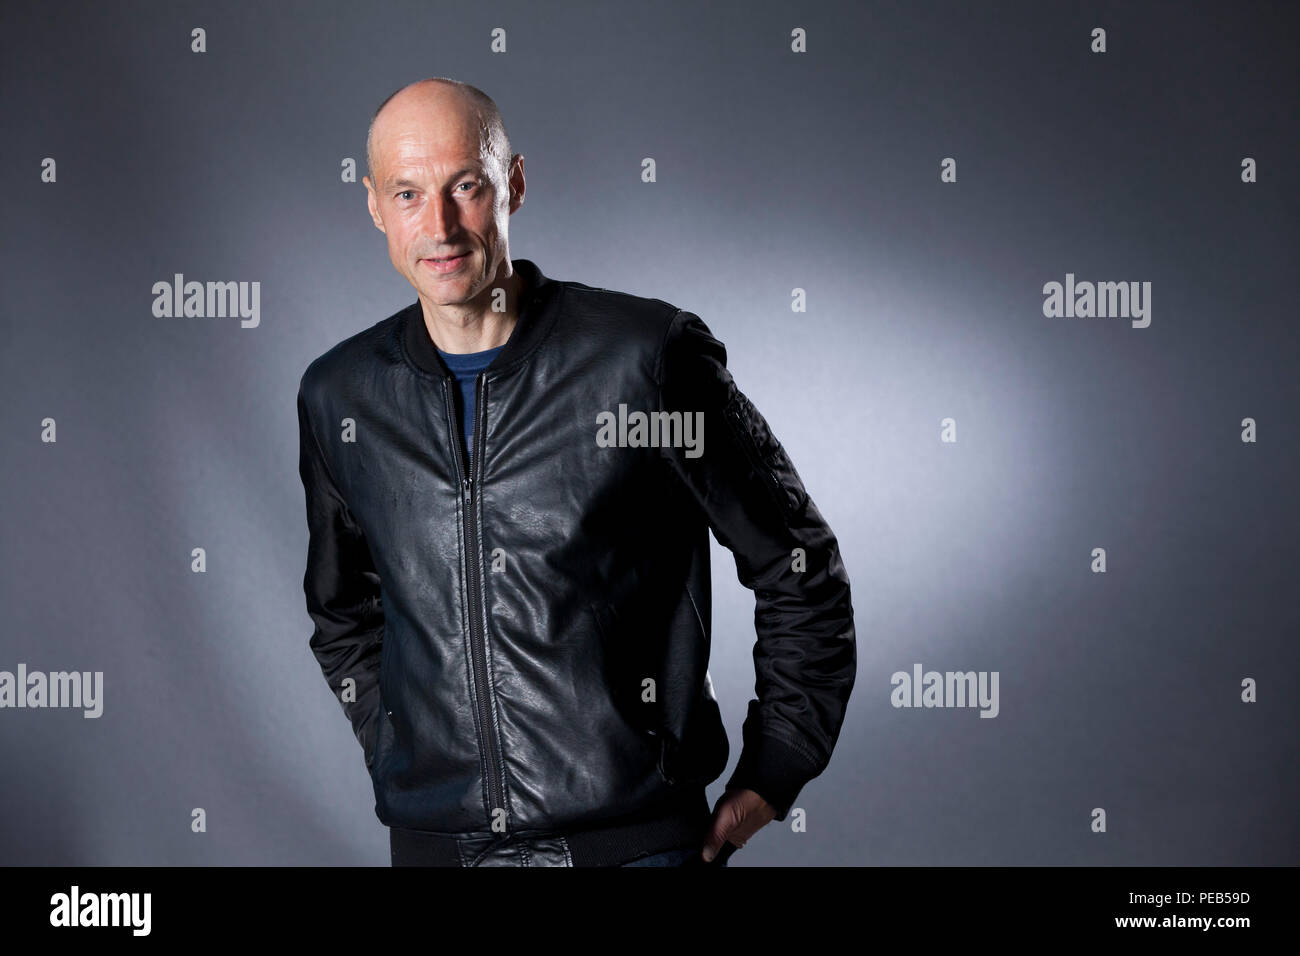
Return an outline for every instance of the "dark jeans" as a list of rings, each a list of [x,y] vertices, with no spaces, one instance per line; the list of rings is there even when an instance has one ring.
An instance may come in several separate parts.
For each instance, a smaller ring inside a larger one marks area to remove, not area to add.
[[[703,864],[700,845],[694,845],[689,847],[670,850],[637,859],[620,865],[625,866],[676,867],[691,865]],[[725,855],[718,855],[709,866],[727,866],[727,860]]]

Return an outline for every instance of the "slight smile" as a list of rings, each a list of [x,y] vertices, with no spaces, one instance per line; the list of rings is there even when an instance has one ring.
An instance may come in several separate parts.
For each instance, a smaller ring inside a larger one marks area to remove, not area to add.
[[[452,257],[438,259],[432,258],[421,259],[420,261],[427,266],[440,273],[453,271],[460,266],[469,255],[469,252],[465,252]]]

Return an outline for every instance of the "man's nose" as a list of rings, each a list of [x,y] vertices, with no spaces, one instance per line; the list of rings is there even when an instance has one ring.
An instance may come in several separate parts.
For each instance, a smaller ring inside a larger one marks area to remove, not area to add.
[[[439,193],[434,193],[426,206],[422,224],[430,239],[437,242],[445,242],[451,232],[455,231],[457,223],[455,203],[451,198]]]

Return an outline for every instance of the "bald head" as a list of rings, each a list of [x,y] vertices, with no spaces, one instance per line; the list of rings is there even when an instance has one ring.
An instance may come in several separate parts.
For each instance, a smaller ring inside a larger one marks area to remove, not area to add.
[[[390,133],[390,126],[400,125],[402,118],[416,115],[446,117],[449,123],[464,123],[477,129],[481,147],[495,162],[494,175],[499,174],[498,184],[507,182],[512,155],[511,146],[499,111],[494,101],[483,91],[469,84],[444,77],[436,77],[417,81],[399,89],[381,103],[372,117],[366,143],[368,175],[375,183],[378,162],[377,145]]]

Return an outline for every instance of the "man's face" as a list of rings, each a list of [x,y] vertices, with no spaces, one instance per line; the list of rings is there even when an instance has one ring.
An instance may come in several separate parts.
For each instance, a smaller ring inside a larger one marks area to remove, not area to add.
[[[515,157],[506,180],[462,106],[452,97],[400,104],[393,100],[377,119],[372,138],[375,167],[365,180],[373,223],[386,235],[390,258],[395,268],[416,288],[423,302],[433,305],[468,304],[489,289],[508,253],[508,218],[522,202],[524,191],[522,157]]]

